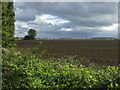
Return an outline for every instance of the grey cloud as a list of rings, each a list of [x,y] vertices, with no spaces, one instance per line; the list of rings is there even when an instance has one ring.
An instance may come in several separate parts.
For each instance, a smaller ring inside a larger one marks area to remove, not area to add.
[[[97,3],[90,2],[84,3],[80,2],[80,3],[71,2],[67,3],[54,3],[48,2],[50,3],[44,2],[16,2],[15,4],[16,18],[14,18],[18,21],[23,21],[27,23],[28,23],[28,25],[36,29],[38,33],[38,36],[36,37],[51,37],[53,36],[57,38],[58,37],[88,37],[97,35],[100,36],[109,34],[110,35],[114,36],[117,34],[113,34],[115,33],[109,31],[109,32],[104,31],[100,30],[86,30],[67,32],[58,30],[61,28],[72,28],[76,26],[94,27],[101,26],[108,26],[114,24],[112,23],[117,23],[117,3],[112,3],[114,2],[108,3],[103,2],[101,3],[97,2]],[[49,24],[46,24],[42,22],[34,22],[35,18],[36,15],[40,15],[42,14],[47,14],[57,16],[63,19],[71,21],[72,22],[64,24],[57,26],[53,26]],[[23,28],[18,27],[21,29]],[[19,10],[16,9],[19,8]]]
[[[31,2],[25,2],[27,3],[23,3],[23,7],[22,8],[22,4],[18,5],[20,4],[16,5],[17,8],[17,6],[23,10],[21,14],[22,15],[18,14],[17,15],[18,19],[17,17],[16,19],[20,20],[20,18],[23,20],[33,20],[34,17],[35,19],[35,14],[40,14],[44,13],[58,16],[69,20],[73,22],[75,23],[73,24],[79,24],[91,26],[95,25],[99,25],[103,24],[106,25],[110,25],[111,21],[111,17],[110,19],[109,17],[110,20],[105,21],[107,20],[106,19],[103,21],[98,23],[97,21],[96,23],[96,20],[90,21],[92,20],[86,20],[92,17],[99,16],[101,16],[101,18],[106,18],[104,15],[108,15],[108,14],[114,17],[116,16],[117,10],[117,6],[116,8],[117,4],[115,3],[70,3],[72,2],[66,3],[52,3],[48,2],[50,3],[40,2],[35,2],[29,3]],[[116,22],[114,18],[113,18],[112,22]],[[23,8],[24,6],[26,8]],[[97,20],[98,22],[99,20],[99,19]],[[23,17],[25,18],[22,18]]]
[[[29,9],[19,9],[21,10],[16,10],[16,14],[15,19],[21,21],[31,21],[35,19],[35,15],[37,14],[33,13],[35,12]]]

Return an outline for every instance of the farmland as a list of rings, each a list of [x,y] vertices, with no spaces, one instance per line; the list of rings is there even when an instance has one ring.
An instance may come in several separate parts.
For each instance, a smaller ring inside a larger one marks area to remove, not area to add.
[[[15,88],[33,88],[31,89],[38,88],[43,89],[50,88],[61,89],[78,88],[82,89],[97,88],[106,88],[104,89],[113,88],[120,88],[120,76],[119,71],[120,67],[116,65],[118,65],[118,41],[116,40],[69,40],[65,39],[67,40],[21,40],[17,41],[17,48],[10,48],[3,51],[2,73],[3,77],[3,81],[2,83],[3,89],[9,89],[13,90]]]
[[[86,40],[74,40],[70,39],[66,40],[67,39],[63,40],[62,39],[60,40],[56,40],[52,39],[54,40],[20,40],[17,42],[18,46],[19,49],[23,51],[26,51],[28,47],[29,48],[34,47],[39,47],[36,52],[40,53],[39,52],[42,50],[46,51],[45,52],[43,56],[43,58],[47,59],[51,58],[55,58],[55,59],[67,56],[76,56],[73,58],[77,59],[81,58],[85,58],[85,59],[98,64],[105,65],[114,65],[114,66],[118,65],[118,40],[91,40],[93,39],[89,40],[90,39]],[[42,45],[39,46],[38,42],[39,42],[42,41]]]

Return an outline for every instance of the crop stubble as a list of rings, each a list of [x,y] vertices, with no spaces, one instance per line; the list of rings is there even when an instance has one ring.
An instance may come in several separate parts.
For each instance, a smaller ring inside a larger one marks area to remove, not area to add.
[[[75,58],[77,59],[81,58],[85,58],[90,60],[91,61],[99,64],[110,65],[118,65],[119,63],[118,58],[119,60],[118,53],[118,40],[42,40],[42,49],[45,50],[45,53],[43,57],[48,59],[51,58],[60,58],[66,56],[76,56]],[[24,48],[24,50],[26,50],[25,48],[28,48],[35,47],[39,44],[37,42],[41,40],[21,40],[19,41],[18,42],[18,47],[20,48]],[[39,54],[39,50],[38,48],[38,52]]]

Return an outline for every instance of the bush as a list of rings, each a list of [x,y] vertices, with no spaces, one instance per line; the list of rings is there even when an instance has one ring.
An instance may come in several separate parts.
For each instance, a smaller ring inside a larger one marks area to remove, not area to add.
[[[1,17],[2,15],[2,19],[0,19],[0,20],[2,27],[3,28],[0,28],[2,32],[2,47],[11,47],[16,46],[15,42],[14,33],[15,35],[14,29],[15,31],[15,25],[14,24],[15,20],[14,17],[15,19],[15,14],[13,10],[13,2],[1,2],[0,4],[2,12]]]
[[[7,89],[24,88],[60,88],[58,89],[65,88],[107,88],[120,88],[120,84],[119,80],[120,78],[118,70],[120,69],[119,67],[112,66],[108,66],[103,69],[98,67],[97,65],[91,64],[91,66],[87,67],[81,64],[82,65],[77,66],[77,62],[79,61],[73,59],[72,57],[69,57],[63,60],[64,59],[56,59],[58,60],[52,59],[46,60],[41,58],[39,54],[39,56],[32,53],[15,53],[18,52],[14,49],[10,49],[9,52],[5,52],[3,55],[3,89]]]

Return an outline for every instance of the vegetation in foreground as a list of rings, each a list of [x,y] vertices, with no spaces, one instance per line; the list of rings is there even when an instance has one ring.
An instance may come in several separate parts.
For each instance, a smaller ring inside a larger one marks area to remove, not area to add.
[[[12,48],[13,49],[8,49],[7,51],[3,51],[3,89],[7,89],[24,88],[120,88],[120,76],[118,71],[120,68],[120,67],[114,66],[110,66],[100,67],[94,64],[91,64],[87,67],[86,67],[80,63],[82,61],[73,59],[73,57],[68,57],[61,59],[50,59],[48,60],[42,59],[42,54],[36,55],[38,54],[35,54],[34,50],[29,53],[21,53]]]
[[[108,66],[103,68],[99,67],[96,65],[92,64],[88,67],[83,66],[78,60],[74,60],[72,57],[68,57],[63,59],[52,59],[48,60],[42,59],[42,54],[35,54],[35,50],[34,50],[30,53],[20,53],[13,49],[9,49],[4,51],[2,56],[3,58],[3,67],[2,72],[3,76],[3,80],[2,85],[3,83],[3,89],[12,89],[12,90],[16,88],[120,88],[120,78],[118,70],[120,69],[119,67],[112,66]],[[2,47],[11,47],[15,46],[14,41],[14,24],[15,20],[14,19],[15,15],[13,9],[13,2],[0,2],[0,6],[2,3],[2,36],[5,36],[3,37],[2,38]]]

